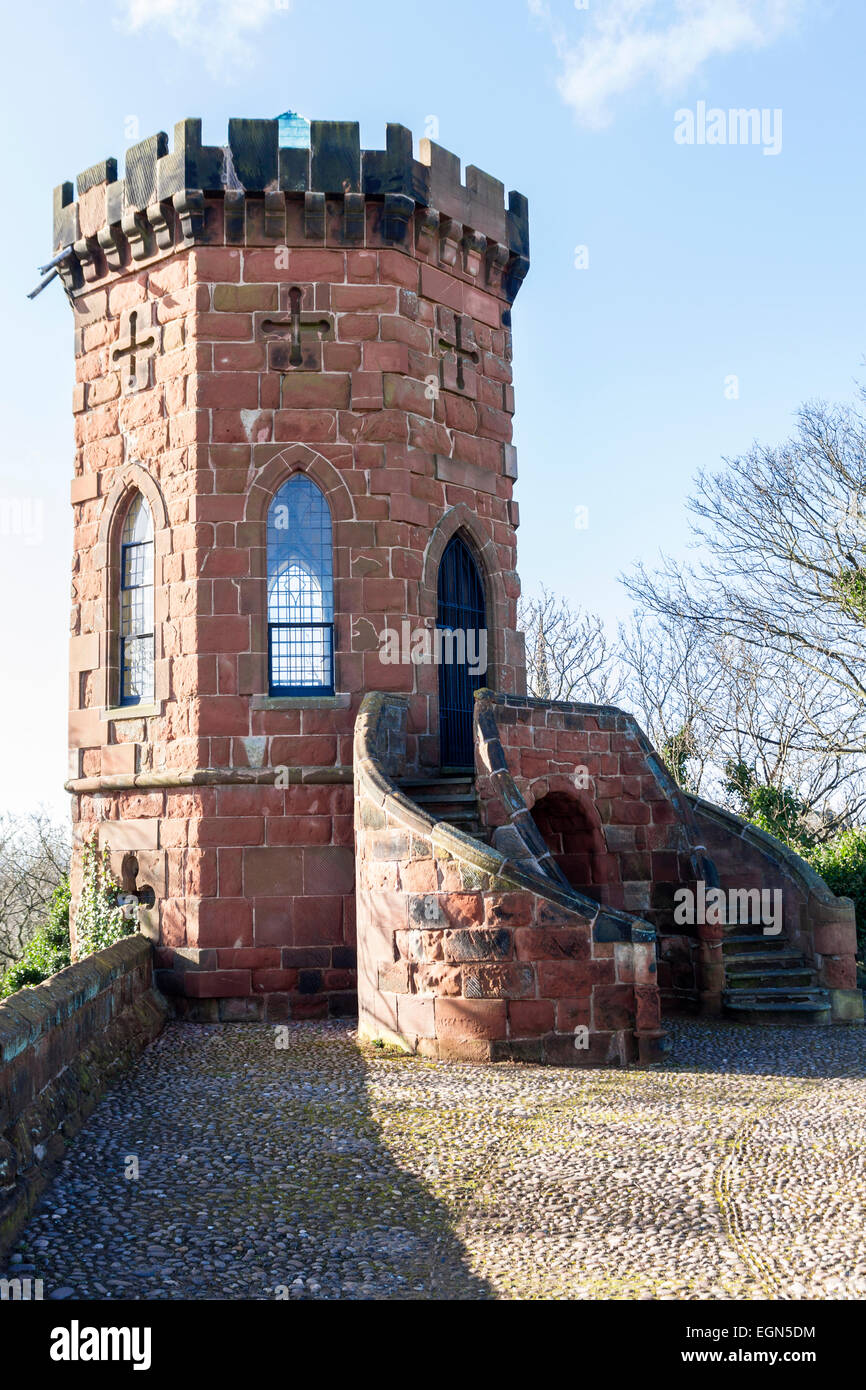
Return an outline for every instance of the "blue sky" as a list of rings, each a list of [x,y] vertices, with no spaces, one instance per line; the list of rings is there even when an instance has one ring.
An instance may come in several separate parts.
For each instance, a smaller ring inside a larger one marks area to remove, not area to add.
[[[694,472],[788,432],[797,405],[807,398],[851,399],[864,370],[866,287],[863,272],[866,6],[852,0],[569,0],[438,0],[436,6],[350,0],[208,0],[69,0],[14,7],[4,19],[5,245],[2,280],[4,435],[0,548],[5,661],[0,693],[3,771],[0,807],[67,806],[64,797],[73,375],[71,314],[57,283],[31,304],[25,297],[50,251],[50,190],[82,169],[187,116],[202,116],[208,143],[225,143],[229,116],[274,116],[289,106],[312,118],[360,120],[363,146],[382,148],[387,120],[408,125],[419,140],[438,122],[438,142],[529,196],[533,265],[514,310],[520,564],[525,591],[544,583],[614,623],[631,609],[617,576],[636,559],[651,561],[661,547],[681,555],[690,543],[685,501]],[[768,155],[761,144],[681,144],[674,141],[677,114],[707,108],[781,111],[781,149]],[[588,528],[574,527],[577,507],[588,507]],[[576,269],[576,247],[587,247],[588,267]]]

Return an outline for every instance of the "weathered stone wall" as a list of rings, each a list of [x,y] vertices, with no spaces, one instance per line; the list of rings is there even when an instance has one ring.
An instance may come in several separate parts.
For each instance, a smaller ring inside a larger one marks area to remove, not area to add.
[[[400,768],[408,711],[406,697],[377,694],[365,697],[355,728],[356,840],[360,1029],[363,1036],[391,1041],[424,1055],[479,1060],[520,1060],[572,1065],[620,1064],[657,1057],[661,1038],[653,926],[582,898],[515,860],[425,815],[390,779]]]
[[[43,1189],[54,1175],[67,1144],[74,1139],[104,1091],[160,1032],[168,1010],[153,986],[150,945],[140,936],[133,936],[80,961],[33,988],[24,989],[0,1002],[0,1259],[32,1211]]]
[[[139,855],[139,886],[152,886],[157,903],[143,925],[160,948],[161,981],[199,1017],[309,1016],[345,1012],[354,984],[354,917],[350,790],[352,729],[363,690],[393,687],[410,697],[409,757],[418,767],[438,764],[438,683],[434,665],[382,664],[378,644],[384,630],[435,624],[438,559],[457,529],[476,554],[486,588],[491,677],[500,689],[523,689],[523,648],[516,626],[517,598],[510,306],[529,263],[526,200],[471,166],[462,185],[459,161],[433,144],[415,161],[410,132],[390,125],[385,151],[360,151],[356,124],[314,122],[312,150],[279,150],[276,121],[232,121],[226,148],[202,146],[200,121],[179,123],[172,152],[163,133],[127,151],[125,179],[110,160],[56,190],[55,247],[73,246],[62,272],[73,301],[76,353],[73,601],[70,696],[70,779],[78,844],[97,830],[119,867],[124,850]],[[268,696],[265,535],[268,504],[283,482],[300,471],[325,492],[333,521],[336,631],[334,698],[273,699]],[[118,710],[118,529],[135,488],[150,503],[155,529],[156,691],[152,707]],[[300,362],[290,352],[295,293],[305,333]],[[288,767],[288,787],[274,785],[279,767]]]

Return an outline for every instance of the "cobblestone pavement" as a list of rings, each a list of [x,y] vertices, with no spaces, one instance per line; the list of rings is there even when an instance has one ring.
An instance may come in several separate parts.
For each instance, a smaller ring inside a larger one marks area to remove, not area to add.
[[[866,1031],[855,1026],[785,1030],[687,1022],[672,1026],[673,1058],[661,1068],[624,1071],[436,1063],[357,1046],[349,1024],[296,1024],[282,1034],[264,1024],[171,1025],[94,1112],[11,1257],[45,1281],[45,1296],[94,1298],[635,1299],[863,1298],[866,1294],[866,1248],[861,1235],[866,1194]]]

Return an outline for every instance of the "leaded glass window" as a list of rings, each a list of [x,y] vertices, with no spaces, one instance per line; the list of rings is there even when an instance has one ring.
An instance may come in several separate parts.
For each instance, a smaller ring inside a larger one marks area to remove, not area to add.
[[[154,556],[153,524],[150,510],[141,494],[135,494],[127,512],[121,538],[120,577],[120,705],[130,705],[152,702],[154,693],[154,603],[153,590]]]
[[[303,474],[294,474],[277,492],[268,511],[267,549],[269,687],[271,695],[333,694],[334,688],[333,637],[333,567],[331,518],[328,504],[317,486]]]

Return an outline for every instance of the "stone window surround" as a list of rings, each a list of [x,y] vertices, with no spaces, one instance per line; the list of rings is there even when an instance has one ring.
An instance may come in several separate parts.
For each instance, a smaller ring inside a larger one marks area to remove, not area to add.
[[[242,692],[253,697],[254,707],[270,709],[333,706],[339,707],[342,701],[340,669],[339,615],[345,611],[341,593],[342,575],[337,555],[340,522],[357,519],[352,495],[338,471],[329,461],[306,446],[299,443],[275,449],[273,456],[261,467],[247,495],[244,520],[255,525],[258,531],[258,544],[250,545],[250,577],[258,583],[259,599],[250,620],[251,673],[248,683],[252,688]],[[300,471],[318,486],[330,510],[333,528],[334,560],[334,696],[309,695],[278,697],[270,696],[267,662],[267,515],[272,501],[285,482]]]
[[[261,584],[261,597],[251,624],[253,661],[252,692],[256,708],[294,708],[329,699],[341,702],[339,616],[347,611],[341,593],[344,569],[337,560],[334,567],[335,644],[334,657],[335,693],[334,697],[292,697],[292,706],[275,703],[279,697],[268,697],[267,661],[266,526],[268,507],[279,489],[294,472],[302,471],[320,487],[332,512],[335,552],[339,550],[341,523],[357,520],[352,494],[335,466],[307,446],[299,443],[276,449],[262,467],[248,494],[244,520],[260,527],[260,543],[250,550],[250,573]],[[436,622],[439,562],[450,539],[459,532],[477,563],[484,589],[489,639],[488,685],[495,689],[504,662],[503,633],[508,624],[508,604],[495,543],[467,505],[462,503],[447,509],[432,532],[425,548],[423,574],[418,586],[418,618]],[[438,688],[432,716],[438,722]]]
[[[105,573],[105,626],[100,636],[99,669],[96,704],[102,708],[104,719],[120,719],[151,716],[160,712],[163,702],[168,696],[168,665],[163,652],[163,627],[168,615],[168,599],[163,577],[163,558],[170,552],[172,543],[167,511],[161,491],[155,479],[140,463],[132,462],[122,469],[105,503],[94,558],[96,567]],[[149,506],[153,523],[154,545],[154,700],[144,705],[120,706],[120,543],[124,520],[135,493],[140,493]]]

